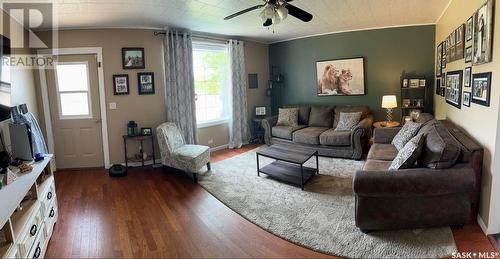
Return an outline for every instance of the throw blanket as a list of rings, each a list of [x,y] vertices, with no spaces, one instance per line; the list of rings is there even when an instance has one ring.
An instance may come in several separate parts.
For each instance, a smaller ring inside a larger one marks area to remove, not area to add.
[[[39,153],[42,155],[44,155],[48,153],[48,151],[42,132],[38,123],[36,119],[32,113],[31,112],[27,112],[26,114],[21,115],[22,121],[22,122],[26,123],[30,126],[31,130],[33,146],[33,153],[35,154]]]

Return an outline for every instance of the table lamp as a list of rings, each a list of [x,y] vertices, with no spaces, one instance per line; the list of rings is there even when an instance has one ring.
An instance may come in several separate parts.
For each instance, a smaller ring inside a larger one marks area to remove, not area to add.
[[[395,95],[384,95],[382,101],[382,108],[388,109],[387,110],[387,122],[391,122],[392,120],[392,114],[393,108],[396,108],[397,106],[397,100]]]

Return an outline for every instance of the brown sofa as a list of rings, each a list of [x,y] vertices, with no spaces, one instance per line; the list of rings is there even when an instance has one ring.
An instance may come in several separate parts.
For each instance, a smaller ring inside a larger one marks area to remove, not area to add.
[[[269,117],[262,121],[262,125],[265,131],[265,141],[267,145],[278,143],[292,145],[296,145],[317,150],[319,155],[324,156],[347,158],[359,160],[362,157],[363,151],[367,146],[368,141],[371,137],[371,130],[373,119],[370,110],[367,106],[286,106],[289,107],[299,107],[299,126],[276,126],[278,116]],[[356,127],[349,131],[334,131],[337,125],[341,112],[362,112],[361,120]]]
[[[440,122],[433,119],[422,121],[423,125],[419,132],[426,136],[423,150],[418,162],[418,167],[389,172],[388,168],[399,151],[390,143],[400,128],[377,128],[374,132],[373,144],[368,154],[367,160],[362,170],[357,171],[354,178],[353,185],[355,196],[355,224],[364,232],[376,230],[446,226],[460,226],[476,217],[478,208],[480,186],[482,169],[483,149],[472,139],[454,125],[448,122]]]

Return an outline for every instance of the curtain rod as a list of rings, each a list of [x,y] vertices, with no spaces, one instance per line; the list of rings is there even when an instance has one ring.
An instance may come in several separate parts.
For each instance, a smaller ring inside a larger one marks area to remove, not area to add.
[[[191,34],[192,37],[195,38],[211,40],[215,41],[224,42],[228,42],[231,40],[227,39],[207,36],[195,34]],[[164,31],[155,31],[154,34],[154,36],[162,35],[166,35],[168,33]],[[241,43],[240,42],[238,39],[237,44]],[[172,34],[172,32],[167,32],[170,34]]]

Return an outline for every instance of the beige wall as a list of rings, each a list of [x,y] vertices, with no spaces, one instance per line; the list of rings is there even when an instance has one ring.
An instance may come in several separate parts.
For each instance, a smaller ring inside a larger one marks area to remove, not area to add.
[[[460,110],[446,103],[444,98],[434,95],[435,105],[436,117],[440,119],[448,119],[461,126],[481,144],[484,148],[484,160],[480,212],[480,217],[491,232],[494,229],[500,229],[500,223],[492,221],[500,218],[500,211],[491,210],[492,205],[500,199],[498,195],[499,191],[498,180],[500,176],[500,167],[494,165],[494,158],[499,156],[496,151],[497,123],[499,112],[499,105],[500,89],[498,85],[500,73],[500,17],[498,17],[500,9],[500,5],[497,5],[495,12],[497,15],[494,27],[495,29],[493,43],[493,62],[477,66],[472,66],[472,73],[488,72],[492,72],[492,87],[490,107],[487,107],[472,103],[470,108],[462,106]],[[448,35],[461,24],[466,22],[473,12],[483,4],[486,0],[453,0],[448,8],[436,26],[436,45],[445,40]],[[471,66],[471,63],[465,64],[464,59],[448,63],[445,71],[463,70],[467,66]],[[461,91],[471,91],[470,87],[464,88]],[[466,46],[472,45],[472,41],[466,42]],[[496,186],[492,184],[496,177]]]
[[[266,106],[269,113],[270,111],[271,100],[269,96],[265,96],[269,78],[268,45],[254,42],[247,41],[245,44],[245,62],[247,75],[250,73],[256,73],[258,76],[258,88],[254,89],[248,89],[247,94],[247,110],[250,130],[252,130],[251,120],[254,115],[254,110],[255,106]],[[229,128],[227,124],[223,124],[217,126],[198,129],[198,143],[211,146],[212,147],[219,147],[228,144],[229,140]],[[208,144],[210,140],[212,143]]]
[[[102,30],[67,30],[59,32],[59,48],[96,47],[102,47],[103,53],[103,59],[106,107],[108,127],[110,158],[111,164],[124,162],[124,156],[122,135],[126,134],[126,124],[131,120],[137,121],[139,127],[149,127],[153,128],[165,121],[166,113],[164,106],[164,79],[161,37],[154,36],[152,30],[115,30],[106,29]],[[121,51],[122,47],[141,47],[145,49],[145,57],[146,65],[145,69],[123,70],[121,60]],[[155,80],[155,95],[138,95],[137,72],[154,72]],[[130,95],[113,95],[113,74],[128,74]],[[138,153],[138,146],[130,141],[129,154]],[[109,105],[112,101],[117,104],[117,110],[110,110]],[[48,33],[41,32],[37,34],[45,41]],[[149,153],[151,149],[149,144],[145,143],[145,151]],[[156,149],[158,156],[159,154],[158,147]]]
[[[11,67],[11,105],[13,106],[26,103],[29,110],[38,116],[38,109],[36,93],[36,85],[34,79],[34,70],[20,65]],[[22,28],[20,24],[3,11],[1,11],[2,19],[1,18],[2,23],[0,26],[0,34],[5,36],[11,38],[9,31],[3,31],[4,23],[11,24],[15,27]],[[31,50],[26,47],[25,49],[12,49],[11,57],[14,58],[23,56],[31,53]]]
[[[162,37],[153,35],[153,30],[131,29],[103,29],[99,30],[67,30],[59,32],[59,48],[82,47],[103,47],[103,60],[106,95],[110,157],[110,164],[124,162],[122,135],[126,133],[126,125],[129,120],[134,120],[142,127],[150,127],[154,128],[166,120],[164,89],[164,81],[162,47]],[[265,100],[264,95],[260,96],[268,76],[268,68],[267,45],[255,43],[248,43],[245,48],[245,52],[248,58],[247,63],[247,70],[259,73],[259,87],[258,91],[249,90],[249,107],[258,104],[269,104],[270,100]],[[121,51],[122,47],[140,47],[145,48],[145,54],[146,68],[138,70],[123,70],[121,63]],[[227,124],[212,127],[198,129],[198,143],[207,145],[209,140],[213,140],[212,147],[222,146],[228,143],[229,133]],[[137,72],[155,72],[155,95],[138,95],[137,84]],[[113,91],[112,78],[113,74],[129,74],[130,94],[114,96]],[[117,102],[117,110],[109,110],[109,102]],[[40,31],[39,35],[43,40],[48,34]],[[136,151],[138,146],[132,146],[131,151]],[[156,147],[157,155],[160,151]]]

